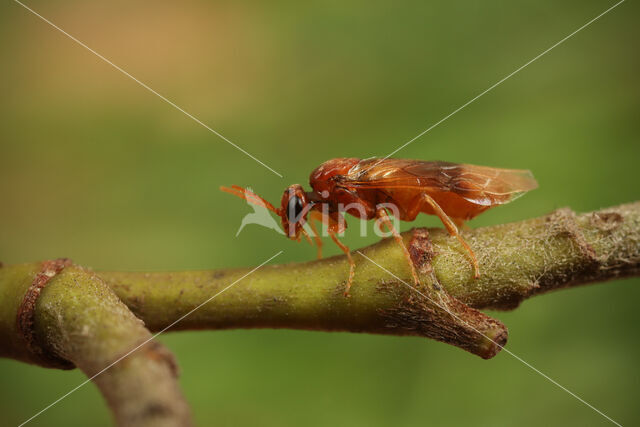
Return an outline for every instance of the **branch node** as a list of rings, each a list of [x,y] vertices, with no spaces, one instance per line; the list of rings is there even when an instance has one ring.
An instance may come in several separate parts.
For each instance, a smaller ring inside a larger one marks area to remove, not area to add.
[[[606,212],[608,211],[600,212],[593,212],[590,217],[590,221],[591,225],[597,228],[602,231],[612,231],[619,227],[623,223],[624,217],[620,213],[612,211]]]
[[[452,296],[439,284],[431,264],[435,251],[426,228],[413,229],[408,250],[417,270],[427,277],[430,285],[423,288],[416,294],[410,293],[408,299],[395,308],[383,311],[382,315],[387,318],[388,326],[403,330],[409,335],[424,336],[456,346],[486,359],[495,356],[506,343],[508,335],[507,328],[499,321],[469,306]]]
[[[174,355],[163,345],[155,341],[152,341],[146,344],[145,352],[145,356],[149,359],[158,362],[166,364],[175,378],[179,377],[179,367],[176,360]]]
[[[64,268],[72,264],[71,260],[66,258],[61,258],[54,260],[42,261],[40,270],[35,276],[30,286],[27,290],[18,309],[16,325],[20,336],[25,340],[26,348],[44,365],[54,368],[67,369],[71,369],[76,368],[74,364],[67,360],[63,359],[42,347],[37,341],[34,327],[35,321],[35,309],[38,298],[51,279],[61,272]]]
[[[561,208],[550,214],[546,219],[549,224],[549,232],[552,237],[561,236],[568,236],[577,247],[581,254],[583,255],[588,266],[595,268],[598,266],[599,260],[595,250],[587,241],[576,220],[577,214],[569,208]]]
[[[412,237],[408,248],[411,259],[417,271],[422,274],[432,273],[433,269],[431,262],[433,258],[436,254],[435,249],[429,238],[429,234],[427,228],[416,228],[412,230]]]

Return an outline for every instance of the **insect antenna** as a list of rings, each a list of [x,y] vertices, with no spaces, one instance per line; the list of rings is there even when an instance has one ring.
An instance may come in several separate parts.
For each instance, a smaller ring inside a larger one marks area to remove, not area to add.
[[[261,197],[249,190],[236,185],[232,185],[231,188],[222,186],[221,185],[220,190],[236,196],[245,200],[250,203],[260,206],[264,207],[280,216],[281,216],[280,209],[276,209],[273,205]]]

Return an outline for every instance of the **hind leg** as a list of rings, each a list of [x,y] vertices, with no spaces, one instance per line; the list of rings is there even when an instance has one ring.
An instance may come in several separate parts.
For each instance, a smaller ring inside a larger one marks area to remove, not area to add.
[[[474,277],[478,278],[480,275],[479,267],[477,259],[473,251],[459,233],[456,223],[446,214],[433,198],[424,192],[421,197],[422,202],[425,203],[432,208],[434,212],[440,219],[450,235],[456,237],[459,242],[461,243],[468,253],[472,262],[474,270]],[[455,219],[456,222],[460,221],[459,219]]]

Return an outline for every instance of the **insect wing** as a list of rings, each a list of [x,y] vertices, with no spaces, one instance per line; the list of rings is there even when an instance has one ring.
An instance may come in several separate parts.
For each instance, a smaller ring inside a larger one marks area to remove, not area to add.
[[[340,182],[341,186],[354,189],[396,189],[419,190],[427,192],[454,192],[469,201],[481,205],[491,205],[507,203],[528,191],[537,188],[537,183],[529,170],[504,169],[481,166],[435,161],[430,162],[426,161],[395,159],[368,159],[362,161],[348,172]]]

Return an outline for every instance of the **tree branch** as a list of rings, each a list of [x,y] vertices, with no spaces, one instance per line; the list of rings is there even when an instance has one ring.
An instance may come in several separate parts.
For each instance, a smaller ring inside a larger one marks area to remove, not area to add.
[[[76,366],[91,378],[98,373],[94,381],[108,402],[118,424],[123,426],[190,425],[188,407],[179,390],[176,379],[177,366],[173,357],[161,344],[151,342],[128,356],[129,351],[151,339],[151,334],[100,278],[85,269],[71,265],[70,261],[62,259],[0,268],[0,355],[47,367],[70,369]]]
[[[349,264],[344,256],[297,264],[266,266],[253,273],[187,317],[172,329],[283,328],[425,336],[450,343],[485,358],[493,357],[507,340],[506,327],[476,309],[512,309],[528,297],[555,289],[640,274],[640,202],[576,216],[570,209],[561,209],[549,215],[520,222],[472,230],[464,233],[464,237],[474,250],[480,263],[482,276],[475,280],[467,255],[457,241],[441,229],[430,229],[426,238],[423,228],[403,233],[406,243],[410,244],[421,276],[420,294],[404,285],[401,280],[412,285],[412,278],[402,252],[390,238],[361,250],[372,262],[355,252],[356,272],[350,298],[342,297]],[[158,273],[102,272],[101,276],[128,307],[153,330],[161,329],[247,273],[248,269]],[[438,307],[435,301],[456,315]],[[387,268],[395,277],[376,265]]]
[[[502,323],[482,313],[479,308],[513,309],[526,298],[552,290],[640,274],[640,201],[579,216],[565,208],[539,218],[464,232],[464,237],[478,257],[482,276],[476,280],[464,249],[442,229],[416,229],[402,233],[422,282],[415,289],[402,251],[390,238],[353,253],[357,264],[350,299],[342,296],[349,266],[344,255],[306,263],[265,266],[248,275],[249,269],[234,269],[162,273],[102,272],[96,274],[62,260],[0,267],[0,355],[48,367],[69,368],[77,366],[91,378],[151,337],[139,318],[153,331],[163,330],[204,302],[210,300],[170,329],[286,328],[424,336],[452,344],[484,358],[492,358],[507,341],[507,329]],[[131,354],[93,379],[102,391],[121,425],[188,425],[189,413],[175,381],[175,364],[171,355],[158,344],[150,344]]]

